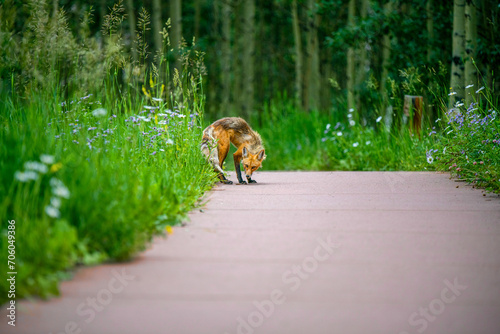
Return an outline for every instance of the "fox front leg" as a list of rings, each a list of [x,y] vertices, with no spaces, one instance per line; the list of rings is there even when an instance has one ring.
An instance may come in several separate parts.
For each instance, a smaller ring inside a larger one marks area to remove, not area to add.
[[[235,167],[236,173],[238,180],[239,184],[246,184],[247,182],[243,180],[242,176],[241,175],[241,168],[240,164],[242,157],[242,156],[239,149],[233,156]]]
[[[247,179],[249,184],[252,183],[257,183],[257,181],[256,181],[252,179],[251,180],[251,176],[246,176]]]

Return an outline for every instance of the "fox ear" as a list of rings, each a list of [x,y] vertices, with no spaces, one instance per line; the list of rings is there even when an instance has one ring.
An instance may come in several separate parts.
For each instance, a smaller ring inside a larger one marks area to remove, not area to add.
[[[262,161],[263,160],[264,160],[266,156],[265,155],[265,151],[264,149],[260,151],[258,155],[258,160]]]
[[[242,154],[244,158],[247,158],[248,156],[248,151],[246,147],[243,147]]]

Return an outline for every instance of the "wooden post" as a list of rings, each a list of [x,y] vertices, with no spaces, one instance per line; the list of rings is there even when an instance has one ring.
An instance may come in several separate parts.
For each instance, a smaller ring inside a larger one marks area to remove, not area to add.
[[[415,96],[405,95],[404,100],[404,115],[408,117],[410,121],[411,131],[415,133],[420,137],[422,123],[423,101],[423,96]]]

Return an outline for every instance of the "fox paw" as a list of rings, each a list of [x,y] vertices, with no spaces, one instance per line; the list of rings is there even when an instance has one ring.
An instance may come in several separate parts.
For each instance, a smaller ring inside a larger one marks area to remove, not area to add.
[[[233,182],[229,180],[221,180],[222,183],[227,184],[233,184]]]
[[[248,183],[257,183],[257,181],[250,179],[248,179]]]
[[[243,181],[239,181],[239,184],[247,184],[247,182],[242,180]]]

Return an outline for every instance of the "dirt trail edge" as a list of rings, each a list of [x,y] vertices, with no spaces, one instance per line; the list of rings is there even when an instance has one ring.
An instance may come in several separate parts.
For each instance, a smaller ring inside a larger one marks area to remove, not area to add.
[[[150,249],[131,262],[123,264],[109,264],[78,270],[73,279],[62,284],[60,297],[47,301],[17,301],[16,306],[16,327],[7,326],[7,306],[3,307],[0,333],[189,334],[296,334],[367,333],[374,334],[453,333],[500,334],[500,199],[450,179],[448,174],[425,172],[257,172],[254,185],[218,185],[206,198],[206,206],[191,213],[186,227],[176,227],[167,239],[157,238]]]

